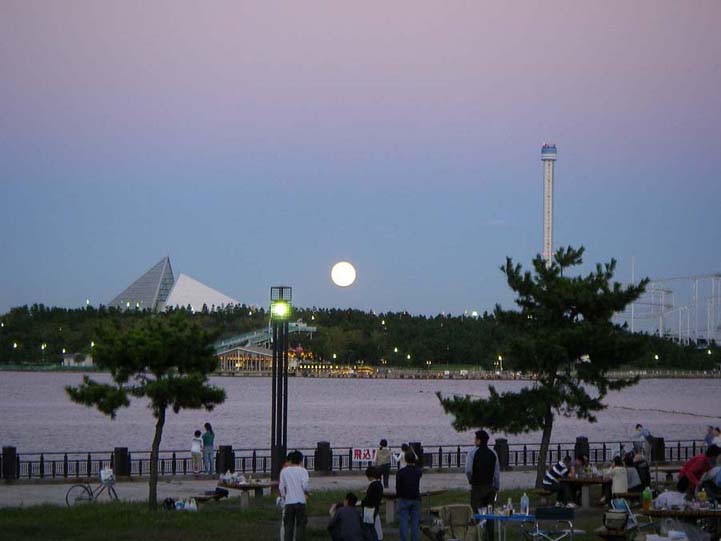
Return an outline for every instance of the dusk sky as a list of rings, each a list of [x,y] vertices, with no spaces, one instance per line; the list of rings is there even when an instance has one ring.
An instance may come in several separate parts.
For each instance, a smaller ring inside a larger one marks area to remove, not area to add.
[[[0,311],[35,302],[70,307],[107,302],[162,257],[169,254],[177,277],[181,271],[243,302],[267,304],[270,285],[291,284],[297,304],[430,313],[491,309],[496,302],[509,306],[513,299],[498,268],[507,254],[526,264],[541,250],[542,194],[541,144],[548,141],[558,144],[555,239],[558,244],[586,245],[588,264],[617,257],[620,280],[629,280],[632,255],[638,274],[655,278],[721,271],[721,1],[522,1],[296,2],[66,1],[0,0]],[[359,278],[352,288],[340,289],[330,284],[330,265],[343,258],[355,263]]]

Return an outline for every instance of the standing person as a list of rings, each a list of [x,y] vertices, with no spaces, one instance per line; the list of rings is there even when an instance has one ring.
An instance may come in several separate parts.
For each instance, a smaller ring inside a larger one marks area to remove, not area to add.
[[[406,456],[409,452],[417,459],[414,448],[406,443],[401,444],[401,451],[398,456],[399,470],[403,468],[407,465]]]
[[[301,464],[303,455],[298,451],[293,451],[288,456],[288,466],[281,470],[279,482],[279,492],[284,501],[284,513],[283,520],[285,541],[303,541],[305,528],[307,523],[306,506],[306,497],[309,492],[309,476],[307,471]]]
[[[569,470],[571,463],[571,457],[567,455],[561,460],[546,472],[543,482],[543,488],[548,491],[557,494],[557,502],[562,505],[566,505],[572,507],[576,506],[569,502],[570,498],[570,489],[568,485],[560,482],[569,476]]]
[[[389,478],[391,466],[391,451],[388,446],[388,443],[386,439],[380,440],[379,448],[376,453],[374,464],[378,469],[382,477],[384,489],[389,487]]]
[[[648,458],[650,458],[650,441],[652,437],[650,431],[642,426],[641,424],[637,424],[635,428],[634,448],[637,452],[641,452]]]
[[[206,422],[204,426],[205,430],[202,436],[202,443],[203,465],[206,474],[213,475],[214,471],[214,432],[210,423]]]
[[[721,448],[714,445],[708,448],[704,454],[697,455],[686,462],[679,472],[679,478],[677,486],[678,492],[692,492],[697,488],[703,475],[710,470],[716,465],[717,458],[721,452]]]
[[[716,436],[715,431],[713,426],[709,425],[707,428],[707,432],[704,438],[705,443],[708,448],[712,445],[713,445],[713,441],[715,437]]]
[[[714,437],[711,444],[721,448],[721,427],[716,427],[714,430]]]
[[[475,433],[475,447],[467,454],[465,466],[465,473],[471,488],[471,506],[474,513],[480,513],[489,505],[493,504],[500,486],[500,469],[498,457],[495,452],[488,447],[489,435],[485,430],[480,430]],[[494,521],[487,521],[485,531],[486,539],[493,540]]]
[[[369,481],[369,485],[361,504],[363,508],[363,527],[366,541],[381,541],[383,537],[379,513],[380,506],[383,495],[384,489],[383,485],[380,480],[381,476],[381,472],[377,467],[369,466],[366,470],[366,476]]]
[[[409,450],[405,455],[406,466],[399,470],[396,475],[396,492],[398,500],[398,506],[400,533],[400,537],[401,541],[419,541],[421,501],[420,498],[420,481],[422,474],[422,470],[416,466],[416,457],[415,453]],[[409,519],[410,521],[410,533],[409,530]]]
[[[194,436],[191,441],[191,455],[193,472],[197,475],[200,474],[202,467],[202,447],[203,445],[200,431],[196,430],[194,433]]]

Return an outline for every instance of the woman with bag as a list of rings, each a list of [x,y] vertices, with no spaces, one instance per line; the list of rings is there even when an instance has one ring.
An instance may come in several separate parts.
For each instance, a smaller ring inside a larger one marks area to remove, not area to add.
[[[366,470],[366,476],[370,483],[367,489],[365,496],[361,502],[363,510],[363,526],[364,536],[366,541],[382,541],[383,536],[379,513],[380,506],[383,495],[383,485],[380,480],[381,476],[381,472],[377,467],[369,466]]]

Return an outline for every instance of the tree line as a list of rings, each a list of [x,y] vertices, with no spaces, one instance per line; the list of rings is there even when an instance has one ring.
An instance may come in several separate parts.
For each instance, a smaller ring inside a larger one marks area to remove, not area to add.
[[[427,360],[436,368],[448,365],[465,365],[470,368],[495,369],[500,355],[504,369],[520,369],[524,367],[514,355],[510,347],[514,334],[512,327],[494,312],[473,317],[463,314],[412,315],[406,312],[377,313],[351,309],[294,307],[292,317],[318,328],[312,335],[291,334],[291,347],[311,352],[315,359],[342,364],[359,363],[414,368],[427,368]],[[14,308],[0,316],[0,364],[51,364],[60,362],[63,353],[92,353],[103,325],[110,323],[126,329],[141,320],[156,316],[152,311],[124,310],[102,306],[70,309],[33,304]],[[712,369],[718,366],[721,352],[715,343],[700,349],[693,344],[682,346],[654,335],[638,334],[641,345],[630,358],[623,359],[625,366],[636,368]],[[237,305],[216,310],[204,309],[194,313],[188,308],[182,309],[214,339],[218,339],[258,329],[268,325],[269,314],[264,308]]]

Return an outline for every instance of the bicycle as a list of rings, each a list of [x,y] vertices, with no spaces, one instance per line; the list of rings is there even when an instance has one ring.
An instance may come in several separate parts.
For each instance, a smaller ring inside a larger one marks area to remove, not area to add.
[[[108,495],[109,500],[115,502],[120,500],[114,488],[115,478],[112,470],[102,470],[100,473],[100,483],[94,490],[89,483],[76,484],[70,487],[67,492],[65,497],[67,506],[97,502],[104,492]]]

